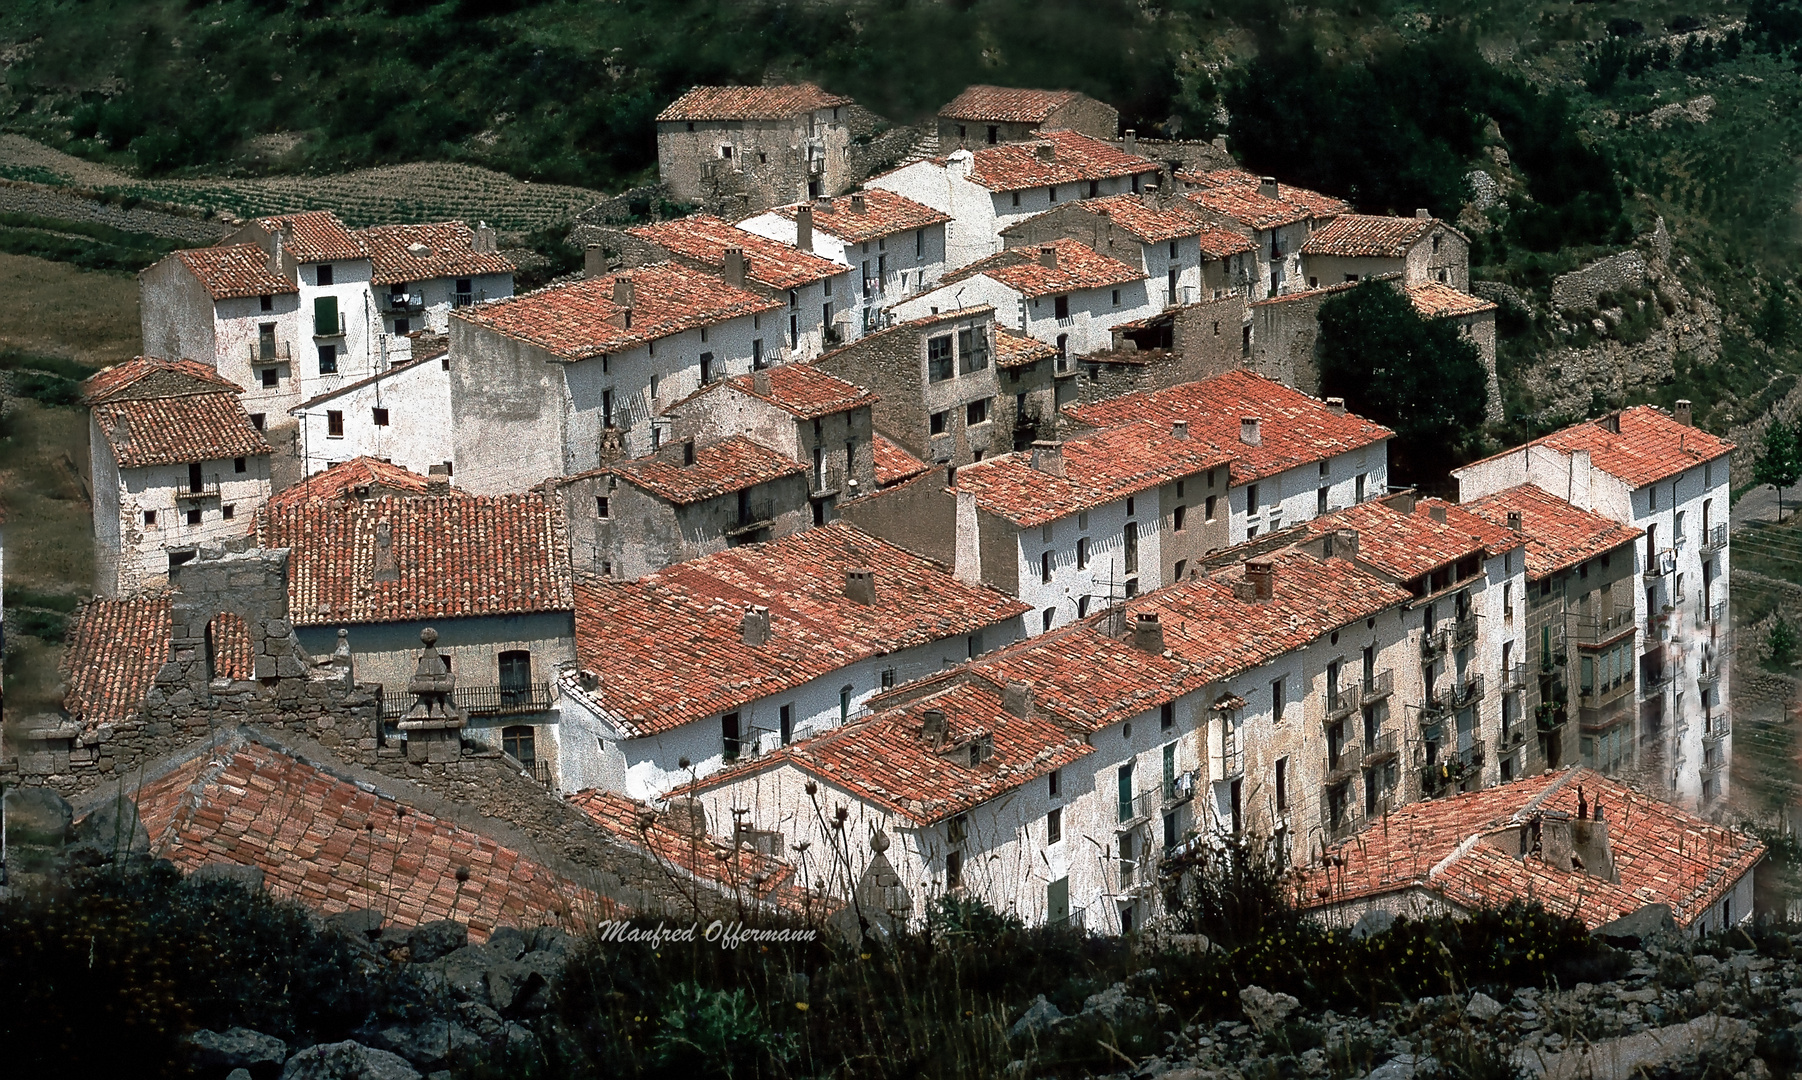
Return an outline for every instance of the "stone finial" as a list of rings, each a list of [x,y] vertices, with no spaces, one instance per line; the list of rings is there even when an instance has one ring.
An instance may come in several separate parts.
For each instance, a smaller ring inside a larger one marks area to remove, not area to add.
[[[883,830],[877,830],[872,834],[869,844],[872,851],[878,854],[885,852],[890,847],[890,841]]]
[[[461,745],[459,732],[465,723],[463,712],[454,699],[454,679],[435,645],[439,634],[428,626],[420,634],[423,647],[407,691],[413,696],[413,705],[396,726],[407,735],[409,761],[454,761],[460,754]]]

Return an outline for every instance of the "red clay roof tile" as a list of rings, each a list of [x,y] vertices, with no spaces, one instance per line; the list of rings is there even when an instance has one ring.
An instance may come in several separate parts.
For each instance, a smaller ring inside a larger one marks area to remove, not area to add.
[[[1061,448],[1062,476],[1032,467],[1032,452],[1011,453],[958,468],[954,489],[973,493],[978,507],[1027,528],[1111,502],[1156,486],[1230,463],[1231,458],[1208,443],[1174,436],[1169,429],[1148,421],[1106,429],[1084,438],[1064,443]]]
[[[811,364],[782,364],[768,370],[767,393],[757,389],[758,376],[742,375],[725,380],[725,384],[740,392],[765,400],[800,419],[813,419],[874,405],[880,399],[875,393],[839,378]]]
[[[367,456],[359,456],[323,471],[285,489],[271,498],[268,505],[277,508],[318,500],[334,500],[386,495],[423,495],[431,493],[432,485],[429,479],[404,468]]]
[[[886,487],[901,483],[926,472],[931,466],[915,457],[886,437],[878,433],[873,436],[874,471],[879,486]]]
[[[940,285],[947,285],[980,274],[1000,282],[1029,298],[1089,288],[1104,288],[1145,279],[1146,275],[1136,267],[1097,252],[1075,240],[1058,238],[1047,243],[1007,249],[978,260],[944,276]],[[1042,247],[1051,247],[1056,251],[1055,266],[1046,266],[1041,259]]]
[[[801,475],[807,470],[799,463],[744,436],[732,436],[717,442],[696,446],[694,464],[682,464],[682,447],[669,448],[641,458],[617,462],[603,469],[675,505],[688,505],[790,476]]]
[[[1045,122],[1055,110],[1081,97],[1078,91],[1023,89],[978,84],[969,86],[939,111],[938,115],[947,119],[1035,124]]]
[[[176,251],[174,255],[208,291],[214,300],[252,296],[289,294],[298,292],[298,286],[284,276],[270,272],[268,255],[259,245],[246,243]]]
[[[1125,177],[1155,172],[1158,167],[1155,162],[1135,154],[1130,154],[1106,142],[1070,130],[1042,132],[1036,142],[986,146],[971,152],[973,159],[969,177],[972,182],[994,191],[1012,191],[1057,184]],[[1041,156],[1041,147],[1050,147],[1050,157]],[[943,167],[947,159],[939,158],[934,161]]]
[[[212,392],[143,399],[116,397],[92,407],[93,421],[121,467],[185,464],[272,454],[273,449],[252,422],[235,393]]]
[[[699,86],[692,88],[664,109],[655,119],[660,122],[781,119],[823,109],[852,104],[851,98],[829,93],[810,83],[771,86]]]
[[[1702,462],[1715,460],[1733,451],[1734,445],[1700,429],[1680,424],[1655,406],[1644,405],[1628,408],[1618,414],[1618,431],[1613,430],[1600,419],[1577,424],[1524,445],[1543,446],[1566,453],[1582,450],[1590,452],[1592,465],[1635,489],[1674,476]],[[1467,469],[1522,450],[1518,447],[1463,468]]]
[[[1148,204],[1144,196],[1132,193],[1123,193],[1110,196],[1085,200],[1076,205],[1091,213],[1104,215],[1130,235],[1144,243],[1157,243],[1207,232],[1218,232],[1190,203],[1180,200]],[[1246,251],[1254,249],[1249,240],[1235,235],[1234,239],[1243,244]]]
[[[1438,222],[1430,218],[1351,214],[1341,214],[1312,233],[1299,250],[1305,255],[1400,258]]]
[[[151,687],[156,672],[169,660],[173,634],[170,597],[163,595],[149,595],[119,600],[95,598],[85,603],[75,617],[59,668],[65,687],[64,706],[72,719],[88,731],[101,724],[118,722],[134,715]]]
[[[850,273],[849,268],[783,243],[742,230],[719,218],[704,214],[629,228],[630,233],[653,242],[673,253],[697,260],[711,268],[723,268],[726,250],[731,247],[743,249],[746,278],[774,289],[793,289],[820,280]]]
[[[1493,302],[1458,290],[1447,284],[1436,282],[1428,282],[1406,287],[1409,298],[1420,315],[1426,318],[1461,317],[1497,309],[1497,305]]]
[[[885,189],[876,188],[830,199],[815,200],[811,205],[814,230],[837,238],[848,244],[864,242],[951,221],[950,216]],[[776,207],[775,212],[794,221],[801,204]],[[860,211],[855,208],[860,200],[864,208]]]
[[[1379,498],[1316,517],[1302,524],[1303,532],[1315,536],[1344,529],[1355,530],[1358,535],[1357,559],[1405,581],[1472,556],[1483,557],[1488,549],[1482,536],[1449,521],[1442,523],[1431,518],[1428,507],[1420,506],[1417,512],[1407,513]],[[1485,534],[1491,531],[1488,523],[1476,518],[1476,524]]]
[[[1466,511],[1505,528],[1511,511],[1521,514],[1521,539],[1526,545],[1525,566],[1529,580],[1538,580],[1635,541],[1644,530],[1589,513],[1531,484],[1523,484],[1460,505]]]
[[[129,361],[108,367],[82,382],[83,401],[90,405],[114,399],[138,399],[224,391],[241,394],[244,388],[218,374],[212,366],[192,360],[168,360],[141,355]]]
[[[1261,179],[1254,174],[1236,169],[1223,169],[1207,172],[1178,172],[1177,179],[1188,184],[1199,185],[1199,189],[1184,194],[1193,203],[1254,228],[1269,229],[1311,218],[1332,217],[1350,211],[1349,205],[1340,200],[1306,189],[1279,183],[1275,199],[1260,193]]]
[[[428,224],[376,226],[357,232],[367,249],[373,265],[372,284],[415,283],[436,278],[473,276],[481,274],[514,273],[515,267],[511,260],[496,252],[474,251],[474,231],[461,220]]]
[[[1014,368],[1025,367],[1038,362],[1055,358],[1057,354],[1056,348],[1049,344],[1011,330],[996,324],[993,329],[993,350],[997,366],[1003,368]],[[959,314],[967,314],[967,310]]]
[[[264,217],[255,220],[266,232],[284,234],[286,249],[300,262],[321,262],[369,258],[369,253],[362,240],[331,211],[311,211],[299,213]]]

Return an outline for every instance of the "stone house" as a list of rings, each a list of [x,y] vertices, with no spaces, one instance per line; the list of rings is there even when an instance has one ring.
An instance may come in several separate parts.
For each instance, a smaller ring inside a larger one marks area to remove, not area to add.
[[[90,411],[89,438],[96,552],[96,588],[105,596],[120,596],[167,583],[174,568],[194,558],[200,546],[243,534],[249,520],[271,495],[271,446],[239,401],[240,388],[202,362],[141,357],[98,373],[83,383],[83,394]]]
[[[587,577],[577,585],[578,670],[563,678],[562,775],[566,789],[595,787],[655,799],[681,784],[711,774],[737,758],[758,754],[861,715],[873,694],[961,663],[1020,637],[1024,606],[993,590],[960,581],[945,567],[837,522],[764,543],[728,549],[626,583]]]
[[[1233,461],[1225,509],[1207,508],[1207,515],[1230,514],[1228,544],[1236,544],[1388,491],[1387,444],[1393,432],[1344,410],[1343,401],[1318,399],[1246,371],[1234,371],[1162,390],[1063,406],[1066,418],[1097,429],[1146,419],[1167,426],[1186,420],[1191,436],[1231,453]]]
[[[1052,130],[1071,130],[1099,140],[1113,140],[1119,135],[1119,114],[1116,108],[1077,92],[1022,89],[973,84],[939,110],[937,132],[940,149],[973,147],[1028,141]]]
[[[1556,494],[1579,508],[1643,531],[1643,541],[1635,546],[1638,585],[1633,591],[1637,632],[1639,766],[1646,774],[1665,778],[1673,796],[1689,806],[1713,806],[1727,794],[1732,745],[1729,679],[1732,628],[1728,620],[1730,455],[1734,446],[1690,424],[1690,402],[1678,401],[1674,415],[1652,406],[1638,406],[1568,428],[1454,471],[1463,498],[1474,500],[1527,482]]]
[[[856,181],[852,159],[851,99],[804,84],[768,86],[701,86],[690,89],[656,116],[659,179],[677,202],[713,205],[732,202],[745,213],[801,200],[838,195]]]
[[[358,682],[377,684],[384,730],[394,732],[413,701],[406,687],[416,668],[422,630],[436,631],[436,649],[455,684],[453,700],[466,719],[461,738],[505,750],[542,781],[554,785],[559,774],[557,727],[563,707],[555,690],[559,677],[575,660],[572,592],[567,535],[556,511],[540,494],[480,496],[452,492],[434,495],[296,499],[272,505],[256,516],[255,535],[259,547],[288,549],[287,593],[289,617],[301,648],[315,657],[345,645]]]
[[[656,247],[656,257],[719,275],[728,285],[752,291],[786,307],[786,334],[776,327],[768,340],[773,350],[756,366],[817,356],[823,349],[856,338],[862,331],[862,322],[854,313],[862,301],[849,268],[801,249],[741,230],[718,218],[698,214],[686,218],[633,227],[627,233]]]
[[[791,458],[741,434],[713,440],[686,439],[666,445],[647,457],[618,461],[595,470],[546,482],[546,494],[557,501],[569,525],[573,565],[596,575],[631,581],[678,563],[728,548],[778,538],[813,525],[807,469]]]
[[[1247,308],[1242,294],[1229,293],[1222,298],[1178,306],[1138,320],[1118,324],[1111,329],[1112,347],[1075,358],[1064,358],[1060,373],[1069,377],[1059,396],[1063,402],[1096,402],[1137,392],[1150,393],[1241,369],[1243,365],[1243,332]]]
[[[1220,225],[1247,236],[1254,243],[1254,262],[1244,280],[1235,275],[1234,284],[1247,292],[1248,299],[1257,300],[1297,291],[1307,286],[1301,249],[1314,231],[1329,219],[1348,213],[1351,208],[1341,200],[1236,169],[1220,169],[1209,171],[1179,171],[1176,178],[1185,188],[1184,196]]]
[[[866,187],[890,190],[949,215],[946,268],[951,271],[1002,250],[1002,230],[1064,202],[1139,191],[1158,182],[1158,163],[1077,131],[1044,131],[1035,141],[956,150],[944,156],[913,162],[867,180]]]
[[[318,395],[290,410],[298,422],[297,449],[304,475],[309,477],[353,458],[368,457],[389,462],[423,475],[438,470],[449,476],[455,466],[448,348],[439,345],[433,352],[422,348],[414,358],[398,362],[372,375]]]
[[[1246,266],[1255,249],[1249,238],[1217,226],[1189,201],[1147,187],[1137,196],[1130,193],[1068,203],[1004,228],[1001,236],[1008,247],[1032,248],[1061,238],[1073,240],[1097,252],[1137,267],[1146,277],[1148,294],[1154,307],[1167,308],[1216,299],[1238,289],[1249,273]]]
[[[1465,510],[1517,531],[1525,542],[1525,589],[1508,596],[1502,623],[1512,631],[1513,647],[1502,659],[1502,685],[1515,700],[1509,711],[1525,725],[1516,777],[1577,762],[1610,774],[1632,769],[1637,758],[1637,697],[1634,544],[1643,531],[1587,512],[1531,484],[1522,484],[1461,504]]]
[[[1066,443],[1043,442],[1028,452],[995,457],[957,469],[948,494],[956,500],[956,568],[960,577],[995,587],[1030,605],[1036,615],[1027,618],[1028,633],[1043,633],[1184,577],[1205,553],[1226,546],[1227,524],[1223,514],[1209,519],[1203,509],[1225,493],[1231,455],[1189,438],[1186,423],[1167,430],[1149,422],[1122,426]]]
[[[849,308],[860,335],[882,328],[884,307],[936,284],[944,272],[948,215],[884,189],[875,188],[841,197],[779,207],[736,223],[738,228],[852,268],[855,306]]]
[[[1098,252],[1074,240],[1059,238],[1031,248],[1013,247],[973,262],[949,274],[936,289],[889,306],[896,320],[910,320],[967,306],[985,305],[996,310],[996,319],[1018,333],[1053,346],[1061,357],[1078,356],[1112,347],[1112,327],[1144,318],[1160,309],[1144,273],[1134,265]]]
[[[662,264],[582,280],[516,298],[454,311],[450,322],[451,414],[459,484],[477,492],[523,491],[545,479],[590,471],[616,456],[637,457],[653,452],[668,432],[661,410],[710,382],[768,365],[783,342],[779,303],[684,265]]]
[[[335,465],[277,493],[268,500],[268,507],[282,508],[314,501],[364,500],[389,496],[448,494],[452,490],[448,476],[442,474],[422,475],[373,457],[358,457]]]
[[[404,360],[404,339],[421,330],[440,335],[448,332],[450,310],[513,295],[514,264],[498,251],[495,230],[482,223],[473,230],[461,221],[430,224],[377,226],[357,231],[371,256],[373,295],[387,334],[390,364]]]
[[[810,364],[789,364],[727,379],[707,386],[665,410],[675,440],[713,440],[742,434],[806,468],[805,490],[813,524],[824,524],[836,517],[836,507],[876,490],[873,410],[879,400],[877,395]]]
[[[1433,282],[1467,293],[1469,289],[1469,241],[1460,231],[1433,217],[1423,208],[1411,218],[1343,213],[1318,227],[1301,246],[1302,269],[1310,288],[1380,277],[1396,276],[1407,287]]]

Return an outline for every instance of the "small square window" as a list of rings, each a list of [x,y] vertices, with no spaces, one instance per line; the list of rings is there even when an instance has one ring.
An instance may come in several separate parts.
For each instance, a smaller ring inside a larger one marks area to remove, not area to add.
[[[153,510],[147,510],[143,512],[143,521],[145,526],[150,527],[156,526],[157,522],[157,511]]]
[[[260,312],[271,312],[273,309],[273,295],[264,294],[259,297]]]
[[[610,499],[607,497],[596,497],[597,516],[602,519],[606,519],[610,517]]]
[[[241,474],[247,472],[247,459],[244,457],[236,457],[233,462],[234,472]]]
[[[265,368],[260,370],[260,383],[263,388],[279,388],[279,368]]]
[[[222,506],[222,519],[227,520],[232,520],[235,515],[235,504],[226,504]]]
[[[250,414],[250,420],[254,428],[259,431],[264,431],[265,418],[266,414],[260,413]]]
[[[331,344],[323,344],[318,346],[318,370],[321,375],[337,374],[337,355],[335,346]]]
[[[198,508],[187,510],[186,519],[187,525],[199,525],[202,521],[202,511]]]
[[[321,286],[329,286],[334,284],[333,265],[329,264],[319,264],[316,269],[316,285]]]
[[[385,408],[372,408],[372,418],[375,426],[381,427],[390,426],[389,410]]]
[[[948,412],[938,412],[930,415],[929,420],[929,434],[934,435],[942,435],[948,431]]]

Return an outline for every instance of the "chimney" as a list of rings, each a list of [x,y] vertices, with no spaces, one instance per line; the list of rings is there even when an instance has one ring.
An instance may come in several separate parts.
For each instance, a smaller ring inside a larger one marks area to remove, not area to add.
[[[1175,439],[1182,440],[1188,440],[1190,436],[1189,431],[1189,422],[1186,420],[1177,420],[1172,422],[1171,434]]]
[[[1261,446],[1260,418],[1256,416],[1242,417],[1240,439],[1243,444],[1251,446]]]
[[[1143,612],[1134,616],[1132,626],[1134,648],[1160,656],[1165,650],[1163,631],[1160,616],[1154,612]]]
[[[803,204],[796,210],[796,247],[803,251],[813,252],[813,207],[809,204]]]
[[[1033,705],[1032,684],[1027,681],[1011,681],[1003,688],[1002,703],[1004,710],[1015,717],[1030,718],[1033,713]]]
[[[866,606],[873,606],[876,602],[876,595],[873,569],[865,567],[856,567],[845,570],[845,579],[844,594],[847,599]]]
[[[867,205],[866,196],[861,193],[853,193],[851,197],[851,209],[853,213],[861,215],[867,213]]]
[[[450,487],[450,477],[445,465],[430,465],[427,480],[427,493],[434,495],[444,495],[449,493]]]
[[[1052,245],[1044,245],[1039,248],[1038,261],[1044,267],[1055,269],[1058,264],[1056,247]]]
[[[1347,410],[1343,397],[1329,397],[1324,400],[1328,411],[1334,415],[1341,416],[1345,415]]]
[[[604,276],[607,272],[607,261],[602,247],[597,244],[587,244],[584,249],[584,258],[583,277],[590,278]]]
[[[1264,197],[1273,200],[1279,198],[1279,189],[1275,177],[1260,177],[1259,194]]]
[[[751,606],[746,609],[741,621],[741,630],[743,643],[748,646],[762,646],[769,640],[771,629],[770,610],[765,606]]]
[[[922,730],[922,737],[935,749],[942,746],[948,735],[948,720],[944,711],[937,709],[926,709],[921,712]]]
[[[1035,149],[1038,160],[1045,162],[1052,162],[1055,158],[1055,146],[1051,143],[1045,142],[1037,145]]]
[[[1674,419],[1680,424],[1686,426],[1693,426],[1693,411],[1691,399],[1679,399],[1675,402]]]
[[[753,391],[757,396],[768,397],[772,394],[772,383],[769,369],[757,369],[752,372],[751,378]]]
[[[1061,477],[1065,475],[1064,463],[1061,454],[1062,443],[1055,441],[1038,441],[1033,443],[1031,464],[1032,468],[1048,475]]]
[[[1235,580],[1231,582],[1235,601],[1243,602],[1253,602],[1256,598],[1256,587],[1250,580]]]
[[[1429,210],[1425,208],[1417,208],[1415,212],[1416,219],[1421,220],[1430,220],[1431,216]]]
[[[1124,136],[1124,148],[1126,154],[1133,155],[1137,155],[1138,151],[1136,133],[1136,129],[1126,129]]]
[[[1619,879],[1612,855],[1607,822],[1601,819],[1585,820],[1579,819],[1570,821],[1572,869],[1579,869],[1588,876],[1617,883]]]
[[[485,222],[478,222],[472,240],[472,250],[477,253],[494,253],[498,250],[495,230]]]
[[[1218,135],[1211,141],[1214,148],[1224,154],[1228,152],[1228,148],[1227,137],[1223,135]]]
[[[734,287],[743,288],[748,274],[748,265],[742,247],[732,246],[724,250],[724,268],[723,275],[726,282]]]
[[[1338,529],[1326,535],[1325,555],[1348,560],[1356,556],[1359,550],[1359,533],[1354,529]]]
[[[1256,600],[1273,599],[1275,567],[1270,559],[1256,559],[1246,562],[1245,578],[1252,583]]]
[[[1434,505],[1429,508],[1429,517],[1434,521],[1441,524],[1445,524],[1447,520],[1447,514],[1445,506],[1441,505]]]
[[[1157,209],[1160,205],[1160,184],[1146,184],[1141,190],[1141,204],[1148,208]]]
[[[635,306],[635,293],[634,284],[631,276],[627,274],[617,274],[613,280],[613,289],[612,300],[615,305],[629,310]]]
[[[1522,532],[1524,528],[1522,511],[1508,511],[1506,518],[1507,527],[1512,531],[1517,532]]]

